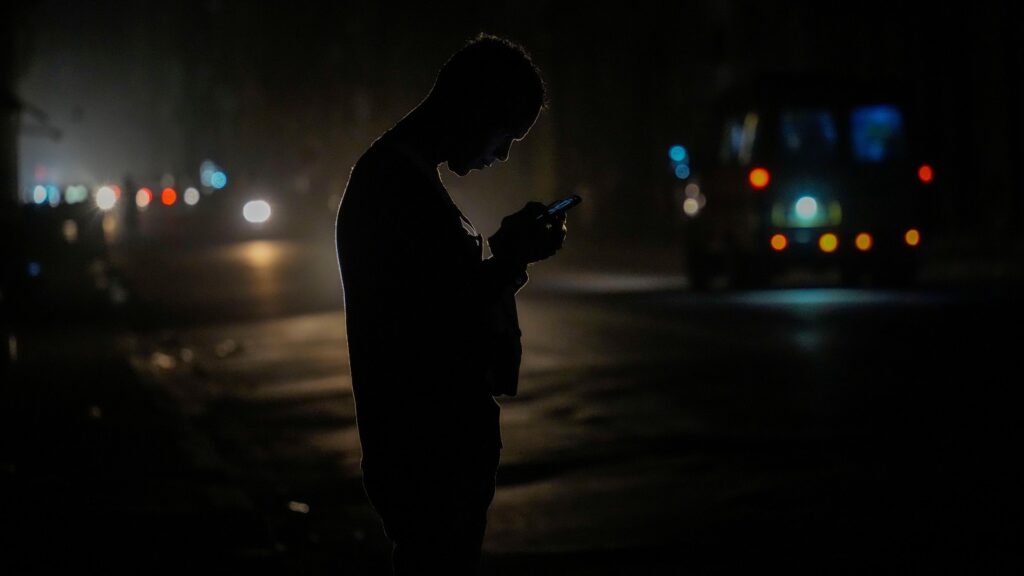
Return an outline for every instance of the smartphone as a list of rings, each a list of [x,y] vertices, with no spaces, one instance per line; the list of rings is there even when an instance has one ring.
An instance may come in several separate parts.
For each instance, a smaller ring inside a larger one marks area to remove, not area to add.
[[[583,199],[579,196],[574,194],[573,195],[548,205],[547,210],[536,218],[538,220],[548,217],[556,216],[581,203]]]

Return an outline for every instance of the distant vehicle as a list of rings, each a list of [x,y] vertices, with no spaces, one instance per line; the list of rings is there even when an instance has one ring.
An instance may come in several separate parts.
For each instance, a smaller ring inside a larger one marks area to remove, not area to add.
[[[923,130],[899,90],[890,86],[859,86],[820,80],[776,80],[737,88],[721,98],[716,117],[720,131],[705,148],[718,154],[695,166],[691,183],[699,187],[702,209],[690,211],[684,227],[686,266],[693,286],[699,290],[724,277],[730,286],[751,287],[767,284],[775,274],[794,266],[838,269],[845,283],[859,283],[867,276],[879,283],[913,283],[917,277],[919,245],[927,240],[927,230],[922,230],[921,208],[936,175],[921,143]]]
[[[102,218],[95,203],[79,202],[71,204],[23,204],[9,210],[6,235],[3,289],[0,307],[16,330],[48,323],[67,323],[81,321],[107,320],[111,309],[122,303],[123,289],[119,273],[111,260]]]

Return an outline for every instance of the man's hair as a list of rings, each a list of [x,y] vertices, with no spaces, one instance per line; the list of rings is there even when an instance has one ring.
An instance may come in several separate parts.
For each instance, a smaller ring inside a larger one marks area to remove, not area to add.
[[[548,107],[545,85],[539,70],[523,47],[509,40],[482,33],[454,54],[441,68],[430,96],[457,109],[494,109],[497,121],[506,123],[513,128],[528,128],[539,111]]]

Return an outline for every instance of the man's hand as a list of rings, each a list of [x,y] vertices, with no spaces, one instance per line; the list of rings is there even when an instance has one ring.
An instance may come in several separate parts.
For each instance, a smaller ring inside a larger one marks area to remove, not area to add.
[[[539,202],[530,201],[520,211],[504,217],[498,231],[487,240],[494,257],[508,261],[524,267],[530,263],[546,259],[562,248],[567,230],[565,224],[566,217],[564,212],[555,217],[543,216],[540,220],[536,218],[546,212],[546,206]]]

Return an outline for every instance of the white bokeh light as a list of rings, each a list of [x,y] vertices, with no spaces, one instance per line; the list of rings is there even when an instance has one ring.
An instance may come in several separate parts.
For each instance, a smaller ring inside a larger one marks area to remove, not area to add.
[[[266,201],[260,200],[254,200],[245,204],[243,208],[243,216],[248,222],[255,223],[262,223],[267,221],[271,215],[271,207]]]
[[[816,200],[808,196],[800,198],[796,203],[795,208],[798,216],[804,219],[809,219],[813,218],[817,215],[818,207]]]
[[[110,187],[104,186],[97,191],[95,197],[96,205],[102,210],[106,211],[112,209],[115,205],[117,200],[117,196],[114,190]]]

